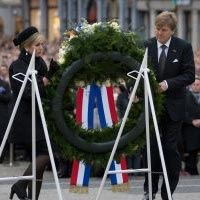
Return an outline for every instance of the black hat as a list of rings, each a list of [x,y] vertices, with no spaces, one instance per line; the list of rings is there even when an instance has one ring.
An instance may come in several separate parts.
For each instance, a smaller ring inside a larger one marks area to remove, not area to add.
[[[38,29],[36,27],[32,26],[31,26],[27,28],[20,33],[15,37],[13,41],[15,46],[18,46],[19,45],[27,39],[34,34],[38,32]]]

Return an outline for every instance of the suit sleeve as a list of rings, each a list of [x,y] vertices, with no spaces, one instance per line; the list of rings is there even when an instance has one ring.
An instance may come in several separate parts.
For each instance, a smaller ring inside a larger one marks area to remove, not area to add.
[[[168,90],[176,90],[186,86],[189,85],[194,82],[195,78],[195,70],[194,57],[192,47],[189,43],[185,43],[183,47],[183,51],[180,60],[180,71],[179,75],[169,79],[166,79],[166,80],[168,84]]]

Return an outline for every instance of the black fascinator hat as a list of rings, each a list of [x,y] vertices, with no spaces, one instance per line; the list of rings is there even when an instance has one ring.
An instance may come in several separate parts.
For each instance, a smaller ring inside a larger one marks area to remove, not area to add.
[[[38,32],[38,29],[36,27],[32,26],[29,27],[25,29],[14,38],[13,42],[15,46],[18,46],[19,45],[27,39],[34,34]]]

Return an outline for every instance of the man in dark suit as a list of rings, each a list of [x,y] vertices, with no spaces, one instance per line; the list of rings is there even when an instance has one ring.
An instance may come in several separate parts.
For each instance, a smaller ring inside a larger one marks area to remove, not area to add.
[[[172,12],[165,11],[156,16],[155,27],[155,37],[150,39],[146,42],[146,46],[148,49],[148,57],[153,66],[160,88],[160,92],[164,93],[166,97],[166,102],[165,102],[163,115],[159,121],[159,128],[166,166],[170,185],[171,193],[173,193],[179,181],[179,174],[181,167],[181,160],[177,148],[177,141],[181,128],[182,122],[185,112],[185,98],[186,86],[192,83],[195,78],[195,71],[192,47],[189,43],[181,39],[174,37],[173,35],[176,29],[177,20],[175,14]],[[155,137],[151,138],[152,172],[157,172],[161,170],[161,166],[159,153]],[[152,178],[153,200],[158,190],[159,173],[152,173]],[[163,200],[168,200],[167,191],[163,180],[161,191],[161,196]],[[149,200],[148,189],[148,181],[146,175],[144,186],[145,194],[143,200]]]

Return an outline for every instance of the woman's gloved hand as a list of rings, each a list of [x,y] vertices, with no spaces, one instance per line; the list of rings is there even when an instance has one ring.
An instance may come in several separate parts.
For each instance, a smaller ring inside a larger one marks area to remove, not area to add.
[[[49,81],[56,72],[59,68],[59,66],[57,62],[53,60],[53,57],[50,62],[49,70],[47,72],[45,76],[47,79],[48,77]]]

